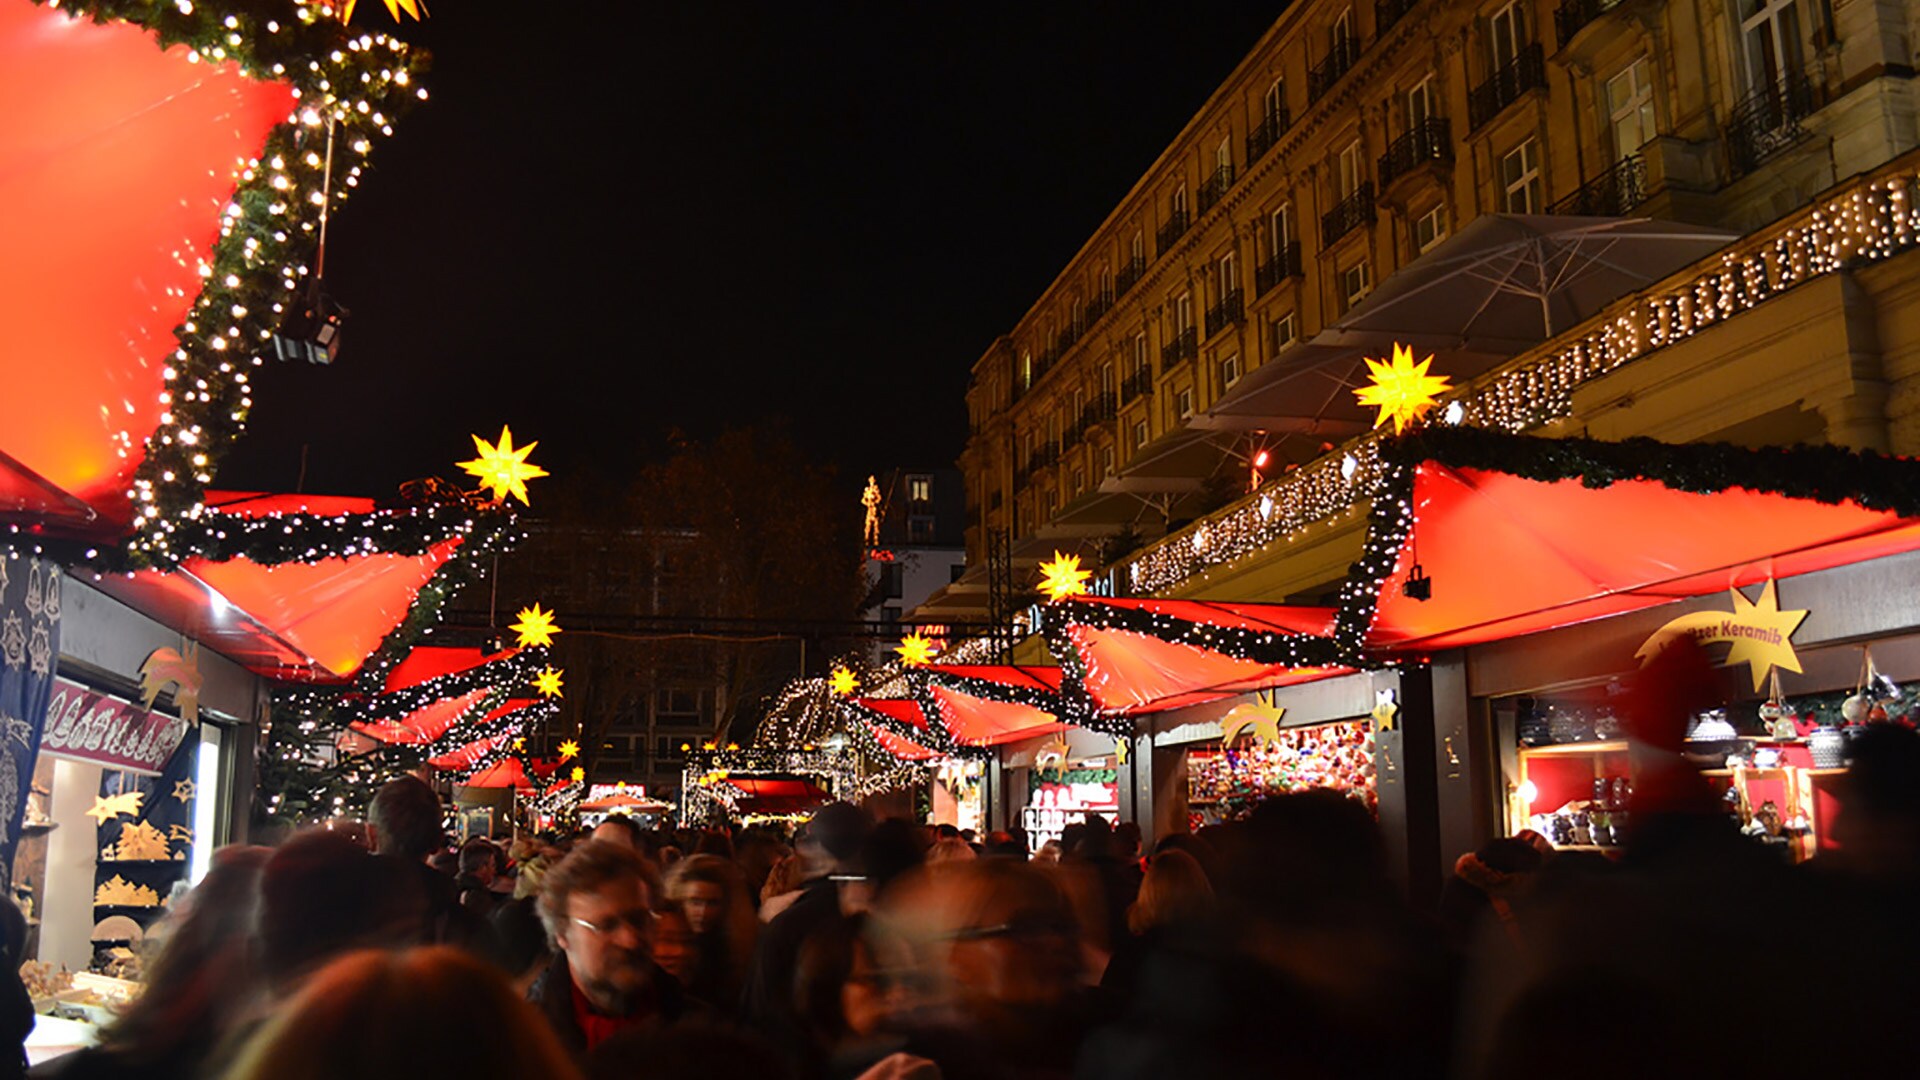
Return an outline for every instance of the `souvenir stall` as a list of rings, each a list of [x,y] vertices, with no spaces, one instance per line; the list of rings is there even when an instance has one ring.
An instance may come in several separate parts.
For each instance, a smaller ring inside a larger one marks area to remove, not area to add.
[[[952,812],[957,826],[989,829],[1010,823],[1026,829],[1030,848],[1035,851],[1048,835],[1056,838],[1061,827],[1090,813],[1118,817],[1117,781],[1110,763],[1095,760],[1112,752],[1112,740],[1100,739],[1068,760],[1071,729],[1061,718],[1061,669],[1055,666],[938,664],[913,669],[908,676],[916,698],[937,734],[936,741],[954,750],[937,785],[956,784],[979,813],[977,825],[960,825],[959,798]],[[1050,752],[1042,743],[1062,747]]]

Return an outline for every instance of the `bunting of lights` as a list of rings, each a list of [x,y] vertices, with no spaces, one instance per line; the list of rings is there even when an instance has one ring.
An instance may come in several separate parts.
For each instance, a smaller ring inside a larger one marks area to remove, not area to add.
[[[733,816],[739,792],[726,782],[732,777],[793,777],[818,779],[831,799],[855,798],[860,769],[853,755],[820,747],[810,749],[746,748],[732,747],[722,750],[710,744],[687,752],[681,782],[681,824],[696,824],[710,821],[719,816]]]

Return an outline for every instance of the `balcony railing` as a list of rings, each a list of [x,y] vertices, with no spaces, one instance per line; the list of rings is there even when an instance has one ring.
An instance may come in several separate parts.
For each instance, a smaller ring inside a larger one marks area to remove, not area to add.
[[[1110,421],[1117,415],[1117,407],[1113,392],[1102,392],[1094,396],[1088,403],[1082,415],[1085,426],[1089,427]]]
[[[1156,252],[1162,256],[1186,233],[1191,223],[1191,215],[1184,207],[1173,210],[1167,221],[1156,231]]]
[[[1375,195],[1372,181],[1361,183],[1353,193],[1340,201],[1322,216],[1323,247],[1329,247],[1359,226],[1372,223],[1375,219]]]
[[[1583,28],[1601,15],[1618,6],[1623,0],[1564,0],[1555,11],[1555,19],[1558,43],[1563,47]]]
[[[1116,272],[1115,279],[1116,298],[1125,295],[1145,274],[1147,263],[1144,256],[1136,256],[1124,265]]]
[[[1378,160],[1379,181],[1383,187],[1426,162],[1450,163],[1454,157],[1449,122],[1443,117],[1427,117],[1415,124],[1389,144],[1386,152]]]
[[[1545,70],[1541,46],[1536,42],[1527,46],[1512,60],[1471,91],[1469,98],[1470,128],[1476,130],[1492,120],[1529,90],[1546,87]]]
[[[1200,213],[1204,213],[1219,202],[1232,185],[1234,177],[1233,167],[1230,163],[1219,165],[1198,190],[1197,195],[1198,206]]]
[[[1104,290],[1095,294],[1083,311],[1083,332],[1092,328],[1115,305],[1115,294],[1111,291]]]
[[[1300,242],[1291,241],[1256,268],[1256,295],[1263,295],[1282,281],[1291,277],[1303,276],[1303,265]]]
[[[1550,214],[1622,217],[1646,198],[1647,171],[1644,159],[1636,154],[1622,159],[1613,166],[1548,208]]]
[[[1152,396],[1154,376],[1149,365],[1142,363],[1129,375],[1122,380],[1120,388],[1120,402],[1125,405],[1140,396]]]
[[[1278,143],[1290,125],[1290,111],[1282,106],[1275,109],[1270,109],[1246,138],[1246,159],[1250,167]]]
[[[1218,302],[1206,311],[1204,319],[1205,337],[1209,339],[1230,326],[1237,325],[1244,320],[1244,298],[1242,289],[1236,288],[1221,297]]]
[[[1808,134],[1801,122],[1823,103],[1819,99],[1823,84],[1817,84],[1803,74],[1796,73],[1749,95],[1732,108],[1726,124],[1729,155],[1733,176],[1741,176],[1801,141]]]
[[[1418,0],[1378,0],[1376,7],[1376,35],[1382,34],[1390,27],[1411,10]]]
[[[1336,38],[1321,61],[1310,69],[1308,81],[1308,97],[1310,103],[1318,101],[1356,64],[1361,52],[1360,43],[1356,37]]]
[[[1162,347],[1162,368],[1196,357],[1198,352],[1198,335],[1196,329],[1190,326],[1176,333],[1174,338]]]

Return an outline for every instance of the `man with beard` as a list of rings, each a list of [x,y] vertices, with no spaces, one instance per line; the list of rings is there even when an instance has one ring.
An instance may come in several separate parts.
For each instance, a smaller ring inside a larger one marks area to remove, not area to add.
[[[528,996],[549,1020],[559,1038],[579,1058],[613,1035],[628,1029],[670,1026],[692,1010],[676,981],[659,968],[652,958],[653,903],[659,890],[653,867],[632,849],[603,841],[584,842],[546,874],[539,902],[540,918],[558,951],[548,969],[534,983]]]

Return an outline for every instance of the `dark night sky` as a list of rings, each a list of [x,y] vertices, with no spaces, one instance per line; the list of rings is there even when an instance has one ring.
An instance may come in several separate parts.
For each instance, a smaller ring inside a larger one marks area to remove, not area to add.
[[[373,172],[336,220],[327,258],[330,290],[352,310],[339,363],[327,369],[281,364],[266,372],[251,427],[217,478],[219,487],[291,489],[308,445],[307,491],[378,494],[470,455],[469,431],[494,435],[505,420],[554,472],[614,474],[658,453],[669,428],[701,434],[786,417],[803,450],[855,477],[895,465],[952,462],[965,441],[964,389],[972,361],[1009,328],[1284,7],[1241,3],[657,3],[471,4],[442,0],[427,23],[400,32],[434,52],[431,95],[375,154]],[[384,8],[365,0],[356,21],[388,26]]]

